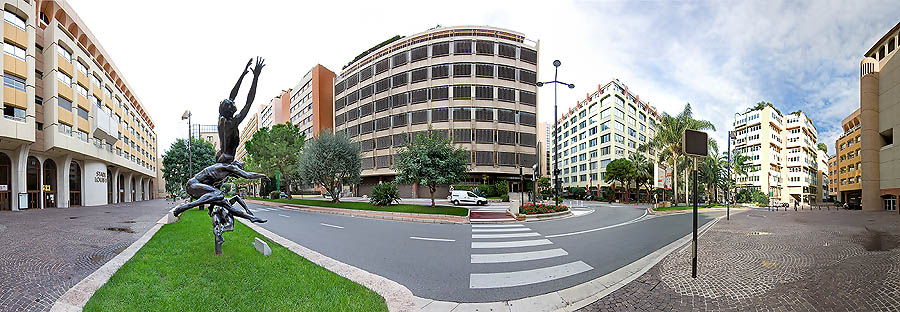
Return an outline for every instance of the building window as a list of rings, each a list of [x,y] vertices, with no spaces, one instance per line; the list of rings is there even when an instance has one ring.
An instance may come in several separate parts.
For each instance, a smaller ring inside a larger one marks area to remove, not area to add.
[[[63,123],[59,123],[59,127],[58,128],[60,133],[70,136],[72,135],[72,127],[69,125]]]
[[[85,75],[87,75],[88,71],[86,66],[80,61],[76,61],[78,62],[75,62],[75,66],[78,71]]]
[[[498,87],[497,98],[501,101],[511,102],[515,102],[516,90],[511,88]]]
[[[444,64],[446,65],[435,65],[431,67],[431,79],[438,79],[447,78],[449,75],[449,65]]]
[[[405,113],[399,113],[401,114],[397,114],[393,115],[392,119],[392,123],[393,127],[399,127],[406,126],[407,124],[407,114]]]
[[[471,135],[472,137],[472,130],[470,129],[454,129],[453,132],[453,142],[471,142],[472,140]]]
[[[476,99],[487,100],[492,100],[494,97],[494,87],[492,86],[476,86],[475,89],[475,97]]]
[[[57,45],[57,49],[56,49],[59,55],[63,57],[66,60],[70,62],[71,62],[72,58],[71,52],[64,48],[60,45]]]
[[[466,108],[462,107],[464,108],[453,108],[453,120],[456,121],[467,121],[471,120],[471,110],[470,108]]]
[[[531,85],[535,85],[536,83],[536,73],[532,71],[526,70],[525,71],[524,69],[519,71],[519,78],[520,82],[525,83]]]
[[[515,81],[516,79],[516,68],[510,66],[498,65],[498,78],[505,80]]]
[[[472,52],[472,41],[464,40],[460,40],[462,41],[454,41],[454,54],[458,55],[463,54],[471,54]]]
[[[384,59],[376,63],[375,68],[376,75],[382,73],[386,71],[390,68],[390,61],[389,57]]]
[[[359,72],[359,77],[360,81],[364,81],[372,77],[373,75],[373,68],[374,67],[370,66],[363,69]]]
[[[438,86],[440,87],[435,87],[431,88],[431,100],[433,101],[446,100],[449,98],[449,87],[447,86]]]
[[[502,109],[498,109],[498,121],[504,123],[515,123],[516,121],[516,112],[512,110]]]
[[[411,76],[411,82],[414,83],[424,81],[428,79],[428,67],[423,67],[425,68],[420,68],[412,71]]]
[[[428,89],[426,88],[422,88],[424,89],[419,89],[411,91],[411,97],[412,97],[411,101],[413,104],[422,103],[428,101]]]
[[[4,74],[4,85],[20,91],[25,91],[25,80],[9,73]]]
[[[494,65],[492,64],[477,64],[475,65],[476,69],[476,76],[479,77],[493,78],[494,76]]]
[[[6,22],[15,26],[21,29],[21,30],[25,30],[26,28],[26,24],[25,19],[20,17],[16,14],[6,10],[4,12],[4,18]]]
[[[516,47],[512,45],[506,44],[501,43],[500,45],[499,43],[499,56],[507,58],[515,59],[516,57]]]
[[[22,48],[12,43],[8,42],[4,42],[4,46],[3,48],[5,53],[23,60],[25,60],[26,55],[26,51]]]
[[[523,47],[520,51],[520,60],[532,64],[536,64],[537,60],[537,52],[534,50],[528,49]]]
[[[62,97],[57,97],[58,101],[57,102],[59,107],[71,112],[72,110],[72,103],[68,100]]]
[[[80,118],[87,120],[89,115],[88,116],[88,111],[80,107],[77,107],[77,113]]]
[[[397,67],[407,64],[408,60],[407,52],[402,52],[397,54],[392,57],[392,67],[396,68]]]
[[[489,41],[485,41],[479,40],[480,41],[476,41],[476,54],[481,55],[494,55],[494,42]]]
[[[401,107],[407,105],[409,102],[409,93],[404,92],[404,93],[395,94],[391,97],[392,107]]]
[[[415,48],[411,50],[410,54],[411,62],[414,62],[422,60],[428,58],[428,46],[423,46],[421,47]]]
[[[519,102],[526,105],[535,106],[536,104],[536,93],[531,92],[527,91],[521,90],[519,92]]]
[[[435,108],[431,110],[431,121],[434,122],[445,122],[449,120],[449,108]]]
[[[471,86],[465,85],[455,85],[457,86],[453,86],[453,98],[456,99],[467,99],[471,98],[472,94],[471,93]]]
[[[17,120],[15,121],[25,122],[26,110],[21,108],[7,105],[3,109],[4,117],[8,119]]]
[[[408,73],[404,72],[404,73],[397,74],[392,77],[392,84],[393,88],[395,88],[406,85],[408,81]]]
[[[467,64],[463,63],[464,64],[454,64],[453,67],[453,76],[456,77],[467,77],[471,76],[471,64]]]
[[[90,80],[92,85],[97,86],[99,87],[101,84],[100,79],[95,75],[89,75]]]
[[[494,110],[490,108],[477,108],[475,111],[475,119],[478,121],[493,121],[494,119]]]
[[[390,89],[391,85],[391,78],[384,78],[380,80],[378,80],[375,84],[375,90],[376,94],[381,93]]]
[[[523,125],[535,126],[536,124],[536,118],[535,114],[526,112],[519,112],[519,123]]]
[[[413,111],[411,114],[411,118],[410,123],[413,124],[418,124],[427,123],[428,119],[428,110],[421,110],[417,111]]]

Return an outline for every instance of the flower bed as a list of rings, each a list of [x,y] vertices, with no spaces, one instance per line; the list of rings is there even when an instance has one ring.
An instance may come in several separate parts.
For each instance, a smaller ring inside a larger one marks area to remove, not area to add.
[[[519,212],[526,215],[543,214],[561,212],[569,210],[567,206],[562,205],[544,204],[526,204],[519,207]]]

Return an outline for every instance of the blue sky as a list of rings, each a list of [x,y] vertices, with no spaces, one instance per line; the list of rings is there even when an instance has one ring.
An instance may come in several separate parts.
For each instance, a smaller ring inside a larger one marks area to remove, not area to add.
[[[215,104],[226,96],[246,59],[257,54],[266,57],[268,64],[260,80],[255,107],[277,95],[281,89],[293,88],[310,67],[318,63],[337,71],[358,53],[396,34],[409,35],[440,25],[489,25],[518,31],[540,42],[540,80],[553,80],[552,60],[561,59],[560,80],[576,84],[575,90],[559,90],[560,112],[569,108],[599,85],[617,78],[661,111],[676,113],[689,101],[698,117],[711,121],[718,127],[714,137],[724,146],[725,131],[734,114],[760,101],[770,101],[785,113],[801,109],[809,114],[819,130],[820,138],[833,151],[833,141],[840,133],[840,121],[859,106],[858,66],[864,52],[900,20],[900,8],[895,1],[775,1],[488,1],[425,2],[331,1],[255,1],[250,7],[246,1],[224,0],[217,2],[69,0],[144,102],[157,126],[161,152],[177,137],[185,137],[186,125],[179,117],[185,108],[194,111],[194,123],[215,123]],[[553,94],[548,88],[539,93],[539,120],[552,122]],[[238,102],[243,103],[245,85]]]

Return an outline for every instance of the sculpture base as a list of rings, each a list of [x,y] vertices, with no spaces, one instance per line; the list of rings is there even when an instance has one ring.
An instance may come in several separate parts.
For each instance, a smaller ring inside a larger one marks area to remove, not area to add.
[[[217,241],[215,244],[215,255],[219,256],[220,255],[222,254],[222,243]]]

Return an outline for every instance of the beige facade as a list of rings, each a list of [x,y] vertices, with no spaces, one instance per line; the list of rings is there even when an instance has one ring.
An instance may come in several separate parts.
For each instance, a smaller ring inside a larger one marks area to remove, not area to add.
[[[218,125],[199,125],[192,125],[191,133],[191,137],[201,139],[211,143],[214,147],[217,152],[221,147],[218,134]]]
[[[244,122],[245,124],[243,128],[240,132],[240,136],[239,145],[236,151],[236,155],[235,159],[238,161],[244,161],[244,158],[248,155],[244,144],[259,130],[259,114],[258,112],[246,118]]]
[[[654,106],[649,105],[617,79],[597,86],[597,90],[592,92],[561,116],[556,133],[560,134],[557,139],[558,143],[560,182],[564,190],[570,187],[582,187],[594,190],[609,186],[604,180],[607,164],[615,159],[627,158],[633,153],[643,153],[649,162],[658,164],[652,150],[640,152],[638,148],[642,145],[647,144],[655,135],[659,114]],[[653,185],[661,188],[663,170],[655,166]],[[617,198],[623,197],[625,193],[622,185],[617,185]],[[646,196],[646,192],[630,192],[631,196]]]
[[[862,189],[861,185],[863,173],[861,165],[861,131],[860,110],[857,109],[842,121],[842,127],[843,133],[834,143],[836,152],[838,174],[835,179],[838,190],[837,199],[842,202],[846,203],[850,206],[857,207],[861,204],[861,195]]]
[[[0,121],[0,210],[98,205],[154,198],[157,173],[157,141],[153,122],[110,57],[66,1],[4,1],[4,46],[3,69],[5,85],[1,93],[4,116]]]
[[[357,190],[360,195],[369,194],[372,187],[382,181],[392,180],[396,173],[392,168],[393,158],[413,136],[431,128],[471,153],[470,182],[510,180],[512,190],[517,190],[520,184],[518,167],[522,167],[527,180],[531,180],[533,164],[537,163],[537,100],[538,44],[513,31],[483,26],[437,27],[436,28],[387,43],[349,63],[335,79],[335,129],[346,134],[361,144],[363,181]],[[416,190],[414,186],[400,186],[401,196],[428,196],[426,189]],[[446,196],[448,189],[442,188],[436,196]]]
[[[900,147],[894,141],[900,130],[900,96],[900,62],[892,62],[900,43],[900,22],[879,40],[866,54],[861,62],[860,79],[860,164],[863,174],[861,178],[861,201],[862,209],[872,211],[883,210],[896,210],[900,191]]]
[[[799,111],[784,115],[769,104],[758,109],[750,110],[740,115],[733,124],[736,137],[735,152],[749,156],[750,171],[748,175],[737,179],[737,187],[759,190],[765,193],[773,200],[781,202],[814,204],[819,203],[824,199],[822,185],[823,176],[828,172],[824,154],[816,146],[818,139],[817,129],[805,113]]]

